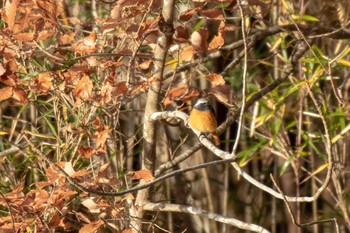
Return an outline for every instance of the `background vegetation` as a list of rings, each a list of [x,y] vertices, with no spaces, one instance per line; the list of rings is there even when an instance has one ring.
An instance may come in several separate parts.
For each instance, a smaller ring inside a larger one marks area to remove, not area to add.
[[[349,16],[350,4],[347,0],[335,1],[219,0],[215,1],[133,0],[108,1],[104,0],[5,0],[1,2],[0,37],[0,232],[244,232],[350,232],[349,205],[349,81]],[[187,115],[198,97],[208,97],[216,111],[221,142],[218,148],[203,136],[197,137],[188,124]]]

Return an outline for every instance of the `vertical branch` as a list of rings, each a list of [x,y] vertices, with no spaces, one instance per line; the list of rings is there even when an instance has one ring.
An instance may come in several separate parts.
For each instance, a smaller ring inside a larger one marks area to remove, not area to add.
[[[174,10],[175,0],[165,0],[163,4],[162,16],[163,16],[159,23],[160,31],[162,34],[157,41],[157,45],[155,49],[154,60],[155,71],[153,76],[153,80],[148,93],[146,102],[144,119],[143,136],[144,136],[142,166],[143,169],[154,170],[153,164],[155,157],[155,151],[156,121],[150,121],[149,118],[152,114],[158,110],[158,106],[159,94],[161,86],[164,67],[167,50],[170,44],[171,37],[173,32],[173,14]]]
[[[171,39],[173,32],[173,18],[174,14],[175,0],[164,0],[161,18],[159,25],[159,33],[161,34],[157,42],[154,54],[154,63],[155,69],[151,85],[148,92],[145,109],[144,118],[143,135],[144,139],[143,144],[143,149],[141,161],[142,161],[141,167],[152,172],[154,169],[154,163],[156,156],[156,121],[150,121],[150,115],[158,110],[158,106],[159,94],[161,87],[163,76],[164,66],[168,49],[170,45]],[[135,206],[138,207],[137,210],[132,217],[136,218],[130,223],[134,231],[136,232],[140,231],[141,220],[143,212],[143,205],[147,199],[148,193],[148,189],[138,191],[135,202]],[[141,180],[140,185],[145,181]]]
[[[243,77],[242,98],[242,104],[239,118],[238,125],[237,133],[234,145],[232,151],[232,157],[234,157],[235,156],[239,141],[243,122],[243,117],[245,109],[246,101],[246,86],[247,72],[248,48],[246,34],[246,29],[245,20],[246,18],[243,11],[242,7],[241,0],[238,0],[238,5],[241,16],[242,22],[242,34],[244,46],[244,64]]]

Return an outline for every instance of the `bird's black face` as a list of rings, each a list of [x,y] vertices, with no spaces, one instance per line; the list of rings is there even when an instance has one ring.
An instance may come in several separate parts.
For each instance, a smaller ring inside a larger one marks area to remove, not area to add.
[[[202,98],[198,100],[194,107],[196,110],[201,111],[211,111],[212,108],[211,107],[208,101],[209,100],[207,100],[203,98]]]

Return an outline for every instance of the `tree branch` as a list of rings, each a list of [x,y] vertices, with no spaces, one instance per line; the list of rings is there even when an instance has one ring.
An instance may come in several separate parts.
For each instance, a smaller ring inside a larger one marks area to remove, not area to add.
[[[211,212],[202,209],[189,206],[175,204],[161,203],[152,203],[148,202],[143,206],[144,210],[153,211],[160,211],[186,213],[196,215],[217,221],[223,223],[237,227],[244,230],[249,230],[254,232],[269,233],[269,231],[262,227],[254,224],[246,223],[234,218],[230,218]]]

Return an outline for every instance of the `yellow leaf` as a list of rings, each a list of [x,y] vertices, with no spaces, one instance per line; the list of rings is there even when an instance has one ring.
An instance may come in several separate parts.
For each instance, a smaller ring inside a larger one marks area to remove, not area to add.
[[[342,59],[341,58],[338,62],[343,65],[346,66],[350,66],[350,61],[348,60]]]

